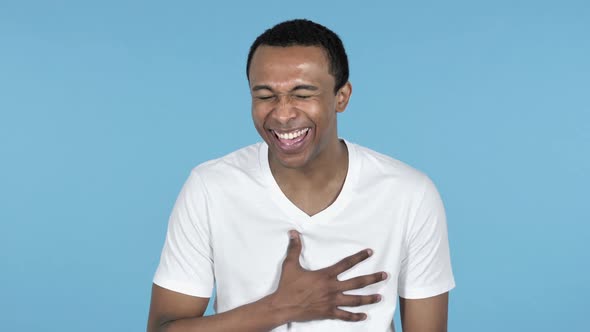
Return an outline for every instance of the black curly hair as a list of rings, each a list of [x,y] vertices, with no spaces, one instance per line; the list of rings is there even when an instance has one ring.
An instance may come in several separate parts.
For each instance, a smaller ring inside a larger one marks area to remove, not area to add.
[[[347,83],[349,76],[348,58],[342,42],[338,35],[324,26],[306,19],[296,19],[280,23],[269,29],[256,38],[250,48],[247,60],[246,74],[249,81],[249,71],[252,58],[257,48],[262,45],[285,47],[292,46],[318,46],[323,48],[327,54],[330,65],[329,72],[335,79],[335,85],[334,94]]]

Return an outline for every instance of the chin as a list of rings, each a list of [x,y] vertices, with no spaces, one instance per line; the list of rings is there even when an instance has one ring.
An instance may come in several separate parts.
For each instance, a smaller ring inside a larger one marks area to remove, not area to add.
[[[293,169],[299,169],[304,168],[309,164],[309,159],[306,153],[302,153],[294,155],[280,155],[275,151],[271,151],[272,159],[277,162],[277,164],[284,168]]]
[[[272,158],[281,166],[285,168],[294,169],[304,168],[307,163],[307,160],[300,158],[300,156],[288,158],[275,156]]]

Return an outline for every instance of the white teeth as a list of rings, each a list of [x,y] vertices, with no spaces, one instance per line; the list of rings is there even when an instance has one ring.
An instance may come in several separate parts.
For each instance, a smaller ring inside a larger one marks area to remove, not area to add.
[[[291,140],[296,138],[308,132],[309,128],[307,128],[293,132],[285,133],[281,133],[275,132],[276,135],[281,139],[287,139]]]

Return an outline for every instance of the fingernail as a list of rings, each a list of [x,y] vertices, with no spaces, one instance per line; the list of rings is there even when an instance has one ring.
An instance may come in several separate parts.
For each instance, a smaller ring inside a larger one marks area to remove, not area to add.
[[[382,272],[382,279],[384,280],[388,278],[388,273],[386,272]]]
[[[372,249],[368,249],[367,252],[369,256],[372,256],[373,254],[373,250]]]
[[[290,230],[289,233],[289,238],[291,239],[295,239],[297,237],[298,233],[294,230]]]

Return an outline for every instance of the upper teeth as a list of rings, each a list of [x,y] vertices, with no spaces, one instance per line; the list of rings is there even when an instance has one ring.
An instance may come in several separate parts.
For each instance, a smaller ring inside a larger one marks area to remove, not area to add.
[[[285,133],[281,133],[275,132],[278,137],[282,139],[293,139],[298,137],[306,133],[310,128],[307,128],[299,130],[293,132]]]

